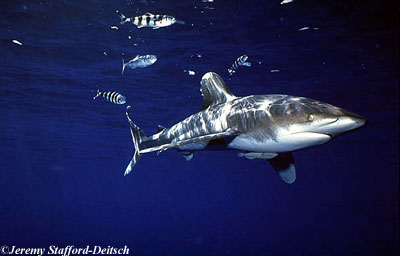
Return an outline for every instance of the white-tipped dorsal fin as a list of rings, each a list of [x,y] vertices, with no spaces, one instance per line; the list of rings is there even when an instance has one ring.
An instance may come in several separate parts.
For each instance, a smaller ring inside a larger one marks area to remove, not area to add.
[[[226,102],[232,100],[236,98],[232,93],[223,80],[219,75],[213,72],[207,72],[202,78],[201,83],[200,81],[201,86],[200,90],[202,94],[203,98],[202,110],[210,106],[215,105]]]

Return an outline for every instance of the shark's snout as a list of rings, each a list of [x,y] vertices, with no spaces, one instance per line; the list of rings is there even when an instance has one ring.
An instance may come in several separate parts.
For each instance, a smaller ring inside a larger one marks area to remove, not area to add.
[[[349,132],[362,127],[366,125],[367,121],[367,119],[363,117],[353,113],[345,113],[345,114],[338,116],[336,121],[329,124],[323,127],[321,127],[321,131],[320,132],[327,134],[333,137]]]
[[[358,115],[352,114],[351,115],[347,115],[339,117],[337,123],[338,121],[338,129],[339,127],[341,131],[339,131],[339,133],[343,133],[357,129],[362,127],[366,125],[367,123],[367,119]]]

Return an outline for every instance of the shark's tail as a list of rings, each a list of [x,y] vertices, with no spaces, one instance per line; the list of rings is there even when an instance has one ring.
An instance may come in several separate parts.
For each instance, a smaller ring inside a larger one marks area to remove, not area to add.
[[[123,24],[130,21],[130,18],[127,18],[124,14],[123,15],[120,11],[116,10],[117,15],[119,16],[121,20],[120,24]]]
[[[122,70],[121,72],[122,76],[126,67],[126,64],[128,63],[124,63],[124,61],[122,58]]]
[[[131,106],[128,106],[126,110],[126,114],[130,127],[132,138],[134,145],[134,154],[131,161],[130,162],[125,171],[124,176],[128,175],[132,170],[141,157],[139,146],[141,143],[146,137],[144,133],[138,126],[133,123],[129,115],[128,111],[130,110]]]

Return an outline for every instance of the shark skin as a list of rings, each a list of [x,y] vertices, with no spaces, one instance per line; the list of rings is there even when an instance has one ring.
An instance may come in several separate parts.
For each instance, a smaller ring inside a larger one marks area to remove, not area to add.
[[[125,171],[125,175],[130,173],[142,154],[153,152],[160,152],[170,149],[176,149],[188,160],[192,159],[194,150],[238,150],[246,152],[238,154],[248,159],[263,159],[267,160],[283,181],[289,184],[293,183],[296,178],[295,164],[291,152],[324,144],[336,137],[364,126],[368,121],[359,115],[329,104],[303,97],[284,95],[254,95],[243,97],[235,97],[220,76],[212,72],[207,72],[201,80],[201,91],[203,99],[201,110],[169,128],[159,127],[159,132],[151,136],[147,137],[141,129],[132,122],[127,109],[126,115],[130,124],[132,137],[135,148],[134,156]]]

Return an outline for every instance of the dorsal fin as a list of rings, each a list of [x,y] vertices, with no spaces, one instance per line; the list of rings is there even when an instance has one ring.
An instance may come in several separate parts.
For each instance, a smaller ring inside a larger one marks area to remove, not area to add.
[[[219,75],[213,72],[207,72],[202,78],[201,83],[200,81],[201,86],[200,90],[202,94],[203,98],[203,102],[201,110],[205,109],[210,106],[215,105],[226,102],[232,100],[236,98],[232,93],[223,80]]]

